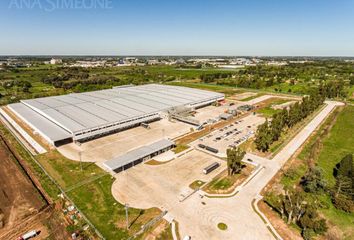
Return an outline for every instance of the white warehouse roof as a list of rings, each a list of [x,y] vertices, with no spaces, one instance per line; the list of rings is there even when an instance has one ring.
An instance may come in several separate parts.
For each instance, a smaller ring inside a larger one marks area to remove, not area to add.
[[[21,103],[31,109],[31,113],[28,111],[22,114],[17,112],[23,118],[40,118],[51,122],[42,126],[41,132],[52,132],[49,137],[56,141],[60,136],[53,136],[58,131],[49,129],[49,125],[55,125],[65,132],[71,134],[74,140],[78,140],[87,138],[117,129],[124,128],[142,122],[159,118],[159,113],[174,107],[183,105],[185,106],[198,107],[224,98],[223,94],[202,90],[173,86],[151,84],[146,85],[118,87],[111,89],[82,93],[75,93],[64,95],[26,100],[22,100]],[[18,105],[11,104],[8,106],[19,109]],[[36,113],[37,117],[29,116]]]
[[[128,152],[125,154],[116,158],[107,161],[103,163],[107,168],[113,171],[124,166],[129,164],[137,160],[141,159],[161,150],[165,149],[174,145],[174,142],[170,140],[166,139],[162,139],[158,141],[151,144],[147,146],[143,146]]]

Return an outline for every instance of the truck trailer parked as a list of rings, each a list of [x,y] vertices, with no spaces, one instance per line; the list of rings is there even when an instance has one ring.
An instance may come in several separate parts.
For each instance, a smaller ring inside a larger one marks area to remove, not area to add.
[[[26,233],[17,239],[20,240],[28,240],[32,238],[33,238],[38,235],[38,232],[36,230],[32,230],[32,231]]]
[[[207,174],[218,168],[220,165],[220,163],[216,162],[214,162],[214,163],[210,165],[203,169],[203,173],[206,174]]]

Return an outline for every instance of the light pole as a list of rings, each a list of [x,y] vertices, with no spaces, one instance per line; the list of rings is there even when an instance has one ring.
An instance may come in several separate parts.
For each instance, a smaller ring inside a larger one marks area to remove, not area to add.
[[[80,165],[81,171],[83,170],[82,167],[82,152],[80,149],[79,154]]]
[[[126,218],[127,231],[129,229],[129,225],[128,210],[129,206],[126,202],[125,206]]]

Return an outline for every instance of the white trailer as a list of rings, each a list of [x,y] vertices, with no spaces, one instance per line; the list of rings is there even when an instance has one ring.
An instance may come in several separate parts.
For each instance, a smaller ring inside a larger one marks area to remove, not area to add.
[[[17,239],[20,240],[27,240],[32,238],[36,236],[37,236],[37,231],[33,230],[31,231],[26,233]]]

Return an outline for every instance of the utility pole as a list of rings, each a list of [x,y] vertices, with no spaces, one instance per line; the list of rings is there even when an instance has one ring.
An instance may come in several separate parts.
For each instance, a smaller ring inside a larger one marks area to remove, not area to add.
[[[82,152],[80,149],[79,154],[80,165],[81,171],[83,170],[82,165]]]
[[[127,231],[129,229],[129,225],[128,210],[129,206],[126,202],[125,207],[126,215],[126,219]]]

